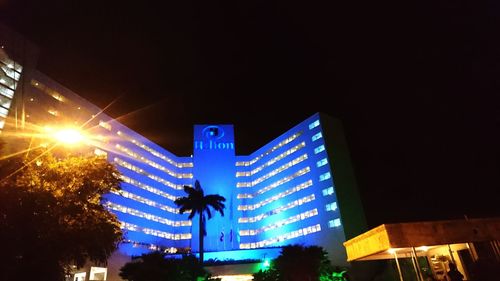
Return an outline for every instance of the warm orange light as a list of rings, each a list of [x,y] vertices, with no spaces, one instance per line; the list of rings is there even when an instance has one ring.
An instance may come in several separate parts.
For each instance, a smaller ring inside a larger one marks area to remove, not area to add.
[[[388,252],[388,253],[392,254],[396,253],[397,250],[393,248],[391,248],[387,250]]]
[[[426,252],[424,251],[428,251],[429,247],[427,246],[422,246],[420,247],[419,247],[416,249]]]
[[[80,130],[72,128],[67,128],[69,129],[62,129],[58,131],[54,132],[53,137],[58,141],[62,143],[67,144],[73,145],[74,144],[81,143],[85,138],[83,134]]]

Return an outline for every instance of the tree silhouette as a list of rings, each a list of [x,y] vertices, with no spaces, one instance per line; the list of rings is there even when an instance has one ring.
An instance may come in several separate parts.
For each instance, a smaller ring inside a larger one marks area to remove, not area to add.
[[[208,272],[196,261],[196,257],[190,255],[184,256],[180,259],[170,258],[166,258],[166,253],[156,252],[151,252],[153,253],[144,254],[125,264],[120,270],[120,275],[123,279],[131,281],[189,281],[196,280],[198,276],[208,278]]]
[[[119,220],[101,204],[102,195],[119,189],[118,171],[102,157],[72,157],[58,158],[49,153],[45,153],[33,159],[21,157],[4,159],[0,163],[0,240],[3,244],[0,262],[5,270],[0,271],[0,280],[32,280],[33,276],[25,272],[36,272],[39,280],[65,280],[64,276],[73,264],[80,268],[88,260],[96,262],[105,262],[122,239]]]
[[[270,267],[266,270],[261,270],[253,275],[255,281],[317,281],[315,280],[325,281],[340,280],[335,278],[334,274],[334,269],[330,263],[326,253],[322,247],[316,246],[289,245],[283,247],[279,256],[271,262]]]
[[[222,196],[214,194],[210,195],[204,195],[204,192],[198,180],[196,180],[194,187],[184,186],[184,190],[189,196],[179,198],[174,201],[177,206],[180,207],[179,213],[190,212],[189,219],[191,220],[195,215],[199,215],[199,243],[200,263],[203,263],[204,252],[203,245],[203,240],[206,235],[206,219],[212,219],[212,211],[209,209],[213,208],[217,212],[224,216],[224,211],[225,206],[224,203],[226,199]]]

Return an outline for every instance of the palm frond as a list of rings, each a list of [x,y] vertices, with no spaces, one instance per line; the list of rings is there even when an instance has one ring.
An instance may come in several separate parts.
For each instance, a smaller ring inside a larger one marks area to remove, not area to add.
[[[213,208],[220,213],[223,218],[224,214],[223,208]]]
[[[189,221],[190,220],[195,216],[197,212],[193,209],[192,208],[190,215],[188,217]]]
[[[199,192],[200,191],[190,186],[185,185],[183,188],[184,190],[188,195],[188,197],[197,196],[197,192],[198,194]]]
[[[195,190],[200,193],[200,197],[203,198],[204,196],[204,192],[198,180],[196,180],[195,183]]]
[[[186,206],[181,206],[179,209],[179,213],[182,214],[185,212],[190,211],[190,210],[191,209]]]
[[[181,198],[177,198],[174,202],[178,207],[181,207],[189,204],[191,200],[187,197],[179,197]]]
[[[207,206],[206,206],[204,211],[206,212],[209,220],[212,218],[212,215],[209,207]]]
[[[213,194],[209,195],[205,196],[205,197],[208,203],[209,202],[224,202],[226,201],[225,197],[221,196],[217,194]]]

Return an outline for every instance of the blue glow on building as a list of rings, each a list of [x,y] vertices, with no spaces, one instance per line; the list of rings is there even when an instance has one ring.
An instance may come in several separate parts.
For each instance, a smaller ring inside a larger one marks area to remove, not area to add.
[[[0,129],[4,126],[8,130],[10,125],[4,121],[15,112],[24,112],[27,122],[43,127],[47,124],[58,124],[85,125],[89,133],[100,140],[90,146],[95,153],[104,156],[118,168],[122,175],[122,191],[106,195],[104,204],[121,220],[126,239],[120,248],[121,252],[131,256],[154,250],[163,250],[171,253],[198,252],[198,224],[188,220],[188,214],[180,214],[173,200],[186,195],[182,186],[193,185],[195,180],[199,180],[206,194],[218,194],[226,198],[225,216],[216,215],[207,222],[207,235],[203,243],[208,257],[227,258],[230,252],[237,256],[257,250],[261,253],[289,244],[317,245],[325,247],[335,265],[345,263],[345,252],[342,242],[365,230],[364,217],[358,195],[345,139],[339,122],[325,115],[316,113],[249,155],[236,155],[233,124],[207,124],[194,126],[193,152],[191,157],[180,157],[159,146],[110,117],[102,113],[101,109],[36,70],[27,61],[23,87],[13,88],[3,99],[1,105],[4,109]],[[0,52],[1,67],[12,72],[12,78],[7,71],[0,84],[3,88],[7,77],[20,82],[20,66],[16,69],[14,51],[8,46]],[[19,124],[17,116],[10,118]],[[25,92],[16,94],[21,89]]]
[[[108,158],[115,163],[123,175],[124,182],[120,193],[108,195],[108,207],[122,220],[127,242],[120,249],[130,255],[156,249],[165,249],[174,252],[188,249],[193,252],[198,252],[198,224],[187,221],[187,214],[179,215],[173,199],[186,195],[182,189],[182,185],[193,185],[195,180],[199,180],[206,194],[219,194],[226,198],[225,216],[216,215],[207,222],[207,234],[204,247],[208,258],[227,259],[230,251],[261,249],[261,253],[267,249],[291,244],[320,245],[330,253],[330,258],[337,264],[345,263],[345,252],[342,243],[347,240],[336,191],[335,177],[322,124],[323,116],[317,113],[251,154],[242,156],[236,156],[233,125],[194,125],[193,157],[177,157],[113,120],[101,125],[101,129],[118,136],[108,152]]]
[[[219,194],[226,198],[225,216],[216,215],[207,222],[207,235],[204,241],[205,259],[261,259],[277,257],[281,246],[295,244],[323,246],[334,265],[346,265],[346,254],[342,243],[367,229],[342,126],[339,121],[323,114],[316,113],[249,155],[236,155],[233,124],[207,124],[194,126],[193,152],[191,157],[177,156],[130,129],[106,114],[99,108],[35,69],[38,50],[31,45],[21,53],[16,35],[0,25],[0,41],[3,47],[0,53],[0,67],[4,73],[0,75],[0,131],[23,130],[54,124],[61,126],[82,126],[95,138],[88,148],[96,154],[105,157],[119,169],[123,183],[119,192],[107,194],[103,204],[120,219],[126,240],[120,245],[118,253],[133,257],[156,249],[172,253],[198,252],[198,224],[188,220],[188,214],[180,214],[173,200],[186,195],[182,187],[199,180],[206,194]]]

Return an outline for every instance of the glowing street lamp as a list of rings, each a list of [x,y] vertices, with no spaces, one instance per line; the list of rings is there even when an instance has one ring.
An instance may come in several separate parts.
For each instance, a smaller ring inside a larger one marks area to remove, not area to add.
[[[55,141],[60,144],[69,145],[76,145],[84,142],[87,138],[83,131],[77,128],[72,127],[60,128],[56,128],[45,126],[41,135],[44,138],[51,139]]]
[[[79,130],[73,128],[70,128],[66,129],[62,129],[57,131],[53,134],[53,138],[59,142],[70,145],[81,143],[85,138],[82,132]]]

